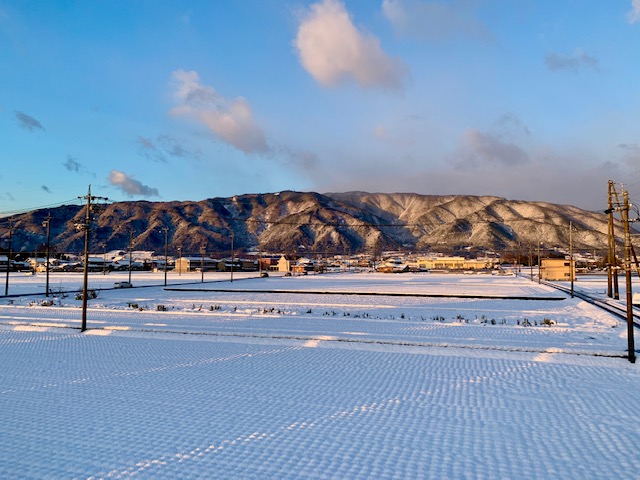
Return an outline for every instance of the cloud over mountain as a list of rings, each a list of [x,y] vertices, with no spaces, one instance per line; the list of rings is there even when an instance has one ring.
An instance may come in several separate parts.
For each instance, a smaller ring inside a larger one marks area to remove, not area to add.
[[[175,116],[184,116],[192,119],[205,126],[220,140],[246,153],[264,153],[270,151],[264,132],[253,116],[250,104],[246,99],[239,97],[232,100],[223,97],[217,93],[213,87],[201,84],[198,72],[194,71],[186,71],[181,69],[173,72],[174,95],[177,105],[169,112]]]
[[[150,187],[143,184],[139,181],[129,176],[125,173],[117,170],[112,170],[109,175],[108,180],[111,185],[118,187],[126,194],[129,196],[141,196],[146,197],[155,196],[159,196],[158,189]]]
[[[363,87],[378,87],[390,89],[400,89],[408,72],[406,65],[399,60],[389,56],[383,51],[379,39],[371,34],[356,27],[343,3],[337,0],[324,0],[310,6],[301,19],[294,43],[302,65],[313,78],[325,87],[334,86],[348,80],[353,81]]]
[[[487,164],[506,166],[512,166],[524,164],[529,161],[529,156],[523,149],[516,145],[506,141],[494,134],[482,132],[476,129],[468,129],[462,136],[460,149],[455,158],[454,162],[457,166],[465,168],[470,167],[480,167]]]

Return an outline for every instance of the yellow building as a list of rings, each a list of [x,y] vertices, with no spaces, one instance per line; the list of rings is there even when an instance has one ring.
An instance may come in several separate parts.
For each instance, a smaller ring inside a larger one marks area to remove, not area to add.
[[[575,280],[575,262],[571,260],[551,258],[543,258],[541,261],[541,279],[549,281],[568,281]]]
[[[419,258],[417,262],[419,269],[424,270],[474,270],[492,268],[494,263],[489,259],[466,259],[460,256],[456,256],[452,257]]]

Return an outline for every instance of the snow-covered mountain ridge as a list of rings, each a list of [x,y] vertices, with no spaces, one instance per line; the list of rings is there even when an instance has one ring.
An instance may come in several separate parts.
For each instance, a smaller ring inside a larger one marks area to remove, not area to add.
[[[539,202],[512,200],[491,196],[447,195],[424,195],[409,193],[369,193],[363,192],[325,193],[283,191],[278,193],[239,195],[227,198],[215,198],[199,201],[150,202],[144,201],[118,202],[102,206],[95,211],[91,238],[91,250],[127,248],[131,229],[135,249],[164,251],[164,228],[168,227],[169,249],[174,253],[179,245],[183,252],[198,252],[203,244],[211,253],[231,250],[231,233],[237,250],[259,249],[276,252],[369,252],[395,249],[450,250],[467,247],[482,249],[503,250],[536,245],[569,247],[569,223],[572,222],[574,247],[578,249],[605,249],[607,242],[607,217],[602,213],[589,212],[573,206]],[[14,250],[34,251],[47,242],[42,220],[51,212],[51,241],[57,251],[80,251],[83,245],[83,233],[74,227],[85,220],[84,206],[64,206],[49,210],[38,210],[11,217],[14,226],[12,243]],[[1,238],[9,237],[6,222],[0,229]]]

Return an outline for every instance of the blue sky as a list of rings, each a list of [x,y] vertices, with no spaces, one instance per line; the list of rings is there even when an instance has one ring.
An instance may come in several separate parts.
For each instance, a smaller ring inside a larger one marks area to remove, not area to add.
[[[211,197],[290,190],[327,192],[348,191],[491,195],[509,198],[571,204],[594,210],[606,208],[607,180],[621,181],[640,202],[640,0],[402,0],[72,1],[0,1],[0,214],[61,203],[85,194],[90,183],[93,193],[114,200],[200,200]]]

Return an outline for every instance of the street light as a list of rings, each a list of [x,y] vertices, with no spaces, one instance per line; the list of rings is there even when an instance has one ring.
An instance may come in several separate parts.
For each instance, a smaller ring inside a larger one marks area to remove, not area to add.
[[[178,270],[179,276],[181,276],[182,268],[183,263],[181,259],[182,259],[181,250],[182,252],[182,247],[180,246],[177,247],[178,253],[178,263],[179,261]]]
[[[46,228],[47,235],[46,252],[46,289],[45,293],[46,297],[49,297],[49,285],[50,263],[50,224],[51,216],[49,212],[48,215],[41,225]],[[37,259],[36,262],[37,265]]]

